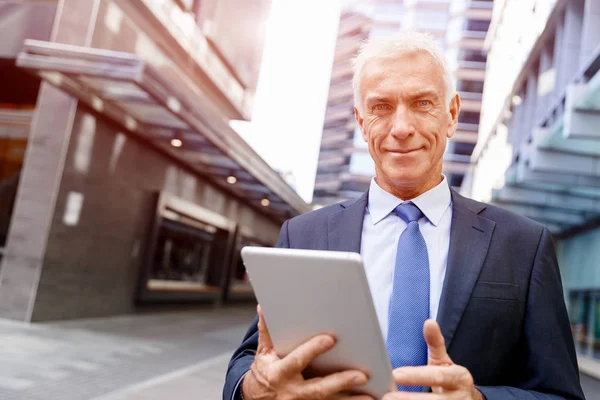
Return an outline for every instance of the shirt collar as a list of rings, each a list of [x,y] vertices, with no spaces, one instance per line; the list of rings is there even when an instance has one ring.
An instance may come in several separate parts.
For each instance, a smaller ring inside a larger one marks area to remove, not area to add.
[[[451,195],[449,186],[446,178],[443,174],[443,179],[438,185],[410,201],[417,205],[430,222],[435,226],[437,226],[445,212],[451,203]],[[382,189],[373,177],[371,181],[368,196],[368,204],[367,209],[372,219],[374,225],[378,223],[388,216],[397,206],[405,202],[404,200],[398,198]]]

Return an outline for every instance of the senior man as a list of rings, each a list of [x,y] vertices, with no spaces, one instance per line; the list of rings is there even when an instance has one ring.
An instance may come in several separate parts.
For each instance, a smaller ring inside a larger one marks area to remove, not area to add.
[[[387,394],[383,399],[583,399],[574,346],[564,302],[558,266],[550,234],[544,226],[502,209],[471,200],[451,190],[441,171],[446,142],[456,131],[461,102],[437,44],[429,35],[408,31],[395,36],[373,40],[363,46],[354,64],[355,116],[375,164],[376,175],[364,196],[296,217],[282,224],[278,247],[361,252],[380,325],[383,331],[399,391]],[[310,361],[335,345],[332,337],[319,334],[282,359],[275,353],[261,310],[230,361],[224,391],[223,399],[328,399],[349,388],[366,382],[367,377],[360,371],[345,371],[320,378],[304,379],[302,372]],[[430,388],[433,393],[415,393]],[[366,396],[352,396],[357,400]]]

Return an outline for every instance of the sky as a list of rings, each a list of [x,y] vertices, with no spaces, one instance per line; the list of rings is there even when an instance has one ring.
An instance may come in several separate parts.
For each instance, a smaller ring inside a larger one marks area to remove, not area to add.
[[[307,202],[311,203],[319,150],[340,13],[341,0],[273,0],[270,16],[267,23],[265,45],[255,100],[255,106],[251,122],[233,121],[232,126],[272,168],[280,172],[292,172],[297,192]]]

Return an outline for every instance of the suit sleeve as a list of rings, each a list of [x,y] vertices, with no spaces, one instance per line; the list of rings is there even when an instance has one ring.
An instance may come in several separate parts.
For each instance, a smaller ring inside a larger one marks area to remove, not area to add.
[[[527,356],[523,357],[524,365],[515,367],[523,369],[517,387],[477,387],[488,400],[520,399],[524,400],[577,399],[585,399],[580,384],[576,354],[568,316],[565,304],[559,269],[550,233],[546,228],[542,232],[530,278],[523,332],[523,347]]]
[[[242,378],[249,370],[254,360],[258,343],[258,316],[256,316],[250,326],[244,337],[240,346],[235,351],[229,363],[226,376],[223,392],[223,400],[239,400],[239,396],[237,390],[239,384]],[[276,247],[283,248],[289,248],[288,225],[288,220],[282,226]]]

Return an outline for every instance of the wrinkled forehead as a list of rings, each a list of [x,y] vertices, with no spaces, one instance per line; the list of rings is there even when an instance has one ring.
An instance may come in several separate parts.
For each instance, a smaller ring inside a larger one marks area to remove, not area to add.
[[[419,51],[405,52],[391,56],[385,57],[375,57],[366,61],[360,73],[359,88],[360,96],[364,99],[365,95],[374,90],[401,90],[406,91],[427,89],[438,91],[442,96],[445,92],[444,73],[442,65],[430,54],[426,51],[420,49]]]

